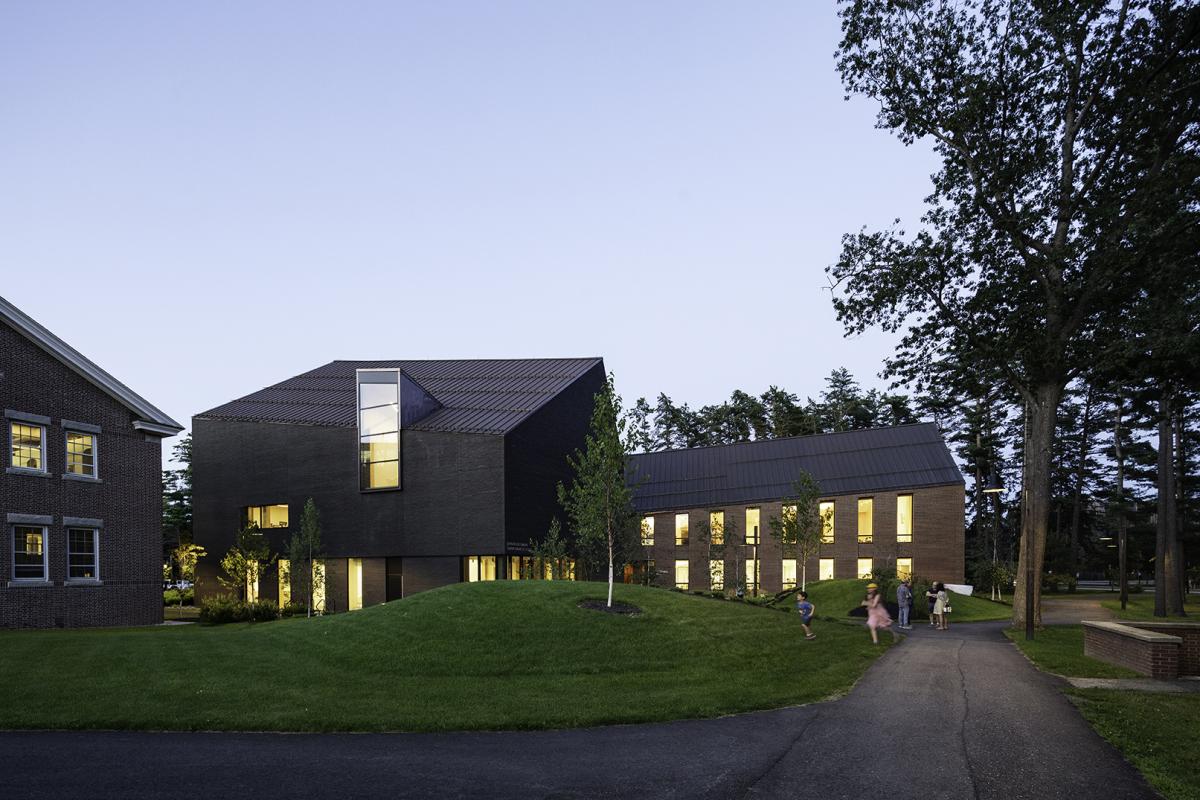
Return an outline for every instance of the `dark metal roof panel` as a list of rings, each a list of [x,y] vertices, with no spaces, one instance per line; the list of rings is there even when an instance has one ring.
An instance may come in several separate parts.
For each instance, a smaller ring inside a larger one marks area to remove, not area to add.
[[[417,430],[502,434],[516,427],[538,408],[598,364],[603,364],[600,358],[575,359],[454,360],[422,361],[335,361],[197,415],[205,418],[348,427],[355,426],[356,369],[399,368],[443,406],[406,428]]]
[[[770,501],[786,497],[801,469],[810,473],[827,496],[963,483],[962,477],[936,426],[931,423],[812,436],[739,443],[723,446],[640,454],[630,458],[630,481],[635,487],[635,507],[642,512]]]

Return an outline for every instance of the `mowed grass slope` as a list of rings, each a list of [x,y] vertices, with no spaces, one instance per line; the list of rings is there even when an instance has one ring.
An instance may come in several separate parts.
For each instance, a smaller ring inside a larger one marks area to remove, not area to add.
[[[0,633],[0,706],[0,728],[71,728],[337,731],[342,730],[438,730],[564,727],[710,716],[817,701],[847,691],[884,647],[873,647],[859,625],[822,622],[816,640],[805,641],[796,615],[635,586],[617,586],[616,599],[642,607],[643,614],[626,617],[577,608],[579,600],[604,596],[604,584],[538,581],[459,584],[349,614],[257,624],[70,631],[17,631]]]

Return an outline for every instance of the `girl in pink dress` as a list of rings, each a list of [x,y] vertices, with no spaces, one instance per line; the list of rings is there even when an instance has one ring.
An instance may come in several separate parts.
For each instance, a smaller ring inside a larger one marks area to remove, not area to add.
[[[878,590],[878,586],[874,583],[869,583],[867,594],[863,604],[867,609],[867,626],[870,631],[873,643],[878,645],[878,629],[882,627],[890,630],[894,642],[898,638],[892,627],[893,622],[887,610],[882,597]]]

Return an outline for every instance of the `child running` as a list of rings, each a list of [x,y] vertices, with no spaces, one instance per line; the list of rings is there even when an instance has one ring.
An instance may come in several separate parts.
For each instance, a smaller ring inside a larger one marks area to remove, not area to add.
[[[812,631],[810,626],[815,607],[808,599],[808,593],[802,590],[799,594],[799,599],[797,603],[797,610],[801,617],[801,623],[806,635],[805,638],[809,640],[814,639],[815,635]]]

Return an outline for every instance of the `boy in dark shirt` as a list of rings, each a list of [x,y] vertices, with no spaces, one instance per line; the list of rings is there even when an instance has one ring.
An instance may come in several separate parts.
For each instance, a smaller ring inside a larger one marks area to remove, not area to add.
[[[799,594],[799,599],[797,603],[797,610],[801,617],[801,623],[806,634],[805,638],[810,640],[816,638],[810,627],[812,617],[816,607],[808,601],[808,593],[802,590]]]

